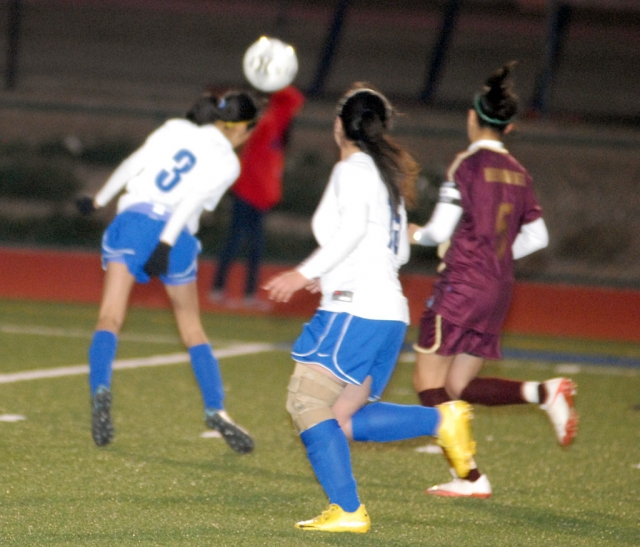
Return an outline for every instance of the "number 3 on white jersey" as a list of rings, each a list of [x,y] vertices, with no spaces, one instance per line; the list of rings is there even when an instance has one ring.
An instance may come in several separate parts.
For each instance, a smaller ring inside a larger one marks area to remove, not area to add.
[[[159,172],[156,177],[156,185],[161,191],[168,192],[173,188],[181,181],[182,176],[190,171],[196,164],[196,157],[189,150],[181,149],[172,157],[175,163],[170,172],[164,169]]]

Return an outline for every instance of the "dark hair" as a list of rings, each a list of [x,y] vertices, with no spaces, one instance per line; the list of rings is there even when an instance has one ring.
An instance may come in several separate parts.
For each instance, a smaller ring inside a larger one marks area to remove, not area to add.
[[[338,115],[342,121],[346,138],[352,141],[364,152],[372,157],[388,190],[393,209],[397,211],[402,199],[410,206],[415,200],[415,184],[420,168],[411,155],[392,140],[387,134],[392,122],[394,111],[386,97],[367,84],[357,82],[338,104]]]
[[[478,122],[481,127],[490,127],[500,132],[504,131],[507,125],[513,121],[518,111],[518,97],[513,91],[513,83],[510,77],[511,71],[517,62],[513,61],[506,64],[491,75],[486,81],[482,92],[475,95],[474,100],[474,109],[478,116]]]
[[[218,120],[226,122],[240,122],[245,121],[252,122],[256,120],[259,110],[257,101],[250,93],[242,91],[229,91],[220,97],[208,92],[203,94],[194,104],[189,110],[186,115],[187,119],[200,126],[212,123]]]

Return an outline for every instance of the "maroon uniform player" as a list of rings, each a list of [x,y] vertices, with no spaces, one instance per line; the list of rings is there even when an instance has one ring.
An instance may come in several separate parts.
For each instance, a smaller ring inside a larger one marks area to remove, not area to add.
[[[441,188],[439,201],[429,222],[423,227],[409,225],[410,240],[421,245],[437,245],[449,240],[438,278],[421,320],[413,385],[423,405],[432,406],[454,399],[462,399],[474,404],[497,405],[536,403],[550,416],[559,444],[567,446],[576,434],[578,417],[572,404],[576,389],[571,379],[556,378],[542,382],[521,382],[499,378],[477,378],[485,359],[500,359],[500,332],[510,304],[514,280],[513,261],[548,245],[548,236],[541,210],[534,195],[531,178],[524,167],[506,150],[500,139],[511,130],[517,107],[517,97],[513,94],[509,75],[513,64],[507,64],[489,78],[482,92],[476,95],[467,120],[468,135],[471,143],[467,150],[458,154],[447,173],[448,178]],[[427,492],[434,495],[485,498],[491,496],[491,486],[486,476],[475,468],[467,477],[454,477],[453,481],[430,488]]]

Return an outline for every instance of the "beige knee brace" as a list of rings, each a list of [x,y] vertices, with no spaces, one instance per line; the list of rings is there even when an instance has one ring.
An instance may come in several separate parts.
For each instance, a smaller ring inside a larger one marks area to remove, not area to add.
[[[301,433],[323,421],[334,418],[332,407],[345,387],[337,381],[307,366],[297,363],[288,386],[288,397],[286,407],[292,418],[297,431]]]

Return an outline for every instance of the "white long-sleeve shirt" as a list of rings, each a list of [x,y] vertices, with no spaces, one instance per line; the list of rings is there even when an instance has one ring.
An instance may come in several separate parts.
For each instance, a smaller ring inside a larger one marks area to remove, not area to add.
[[[320,278],[322,293],[320,309],[347,313],[369,319],[409,321],[408,305],[398,278],[398,269],[409,260],[409,245],[406,231],[407,221],[404,206],[393,216],[388,192],[371,157],[363,152],[358,152],[335,165],[325,191],[312,219],[312,230],[320,247],[298,267],[298,271],[309,279]]]
[[[161,241],[173,245],[181,231],[186,227],[192,235],[198,231],[200,216],[204,210],[213,211],[224,193],[233,184],[240,172],[240,164],[229,140],[213,125],[199,126],[185,119],[172,119],[150,134],[145,143],[116,169],[95,197],[96,204],[103,207],[125,188],[125,192],[119,199],[117,209],[119,213],[135,204],[144,203],[153,204],[155,213],[171,215],[160,237]]]

